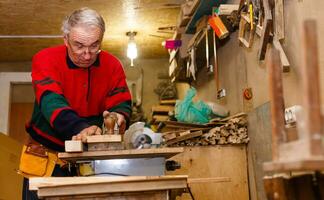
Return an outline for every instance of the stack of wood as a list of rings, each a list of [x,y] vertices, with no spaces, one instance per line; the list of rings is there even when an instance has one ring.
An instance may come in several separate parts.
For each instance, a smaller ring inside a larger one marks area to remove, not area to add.
[[[245,115],[232,118],[228,118],[225,122],[224,120],[220,123],[210,123],[206,125],[200,125],[206,127],[199,127],[183,130],[170,131],[163,133],[163,136],[166,146],[203,146],[212,145],[235,144],[243,144],[248,143],[249,140],[247,130],[247,120]],[[213,128],[212,124],[214,124]]]
[[[174,108],[176,101],[176,99],[170,99],[168,100],[160,100],[160,105],[152,106],[152,118],[156,123],[161,122],[163,122],[169,120],[169,113],[172,112],[174,113]]]

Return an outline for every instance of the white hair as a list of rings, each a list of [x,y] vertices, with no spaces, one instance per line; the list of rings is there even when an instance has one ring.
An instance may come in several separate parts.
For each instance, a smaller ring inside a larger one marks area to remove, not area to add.
[[[80,25],[96,26],[97,27],[101,29],[103,35],[105,31],[105,23],[101,15],[99,15],[96,11],[86,7],[73,11],[69,16],[67,16],[63,22],[61,30],[62,30],[64,36],[68,35],[73,27]]]

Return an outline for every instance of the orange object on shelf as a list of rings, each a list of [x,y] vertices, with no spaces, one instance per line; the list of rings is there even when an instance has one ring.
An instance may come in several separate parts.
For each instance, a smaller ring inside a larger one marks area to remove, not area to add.
[[[214,15],[210,17],[208,21],[209,25],[212,27],[219,39],[223,39],[227,37],[229,34],[228,30],[227,29],[220,18],[216,14],[212,14]]]

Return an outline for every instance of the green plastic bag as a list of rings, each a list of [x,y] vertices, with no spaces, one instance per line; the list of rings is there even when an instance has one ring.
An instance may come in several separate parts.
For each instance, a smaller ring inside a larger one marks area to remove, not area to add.
[[[195,88],[191,87],[187,92],[185,98],[181,101],[177,101],[175,107],[175,116],[178,121],[182,122],[193,123],[197,123],[201,124],[208,123],[211,118],[212,114],[212,110],[211,109],[207,104],[200,100],[198,102],[194,103],[192,100],[195,95],[196,95],[196,91]]]

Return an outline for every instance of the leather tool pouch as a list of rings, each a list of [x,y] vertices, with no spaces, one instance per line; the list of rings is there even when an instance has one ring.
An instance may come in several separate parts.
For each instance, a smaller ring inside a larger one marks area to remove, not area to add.
[[[20,160],[19,171],[20,174],[27,178],[32,177],[36,177],[51,176],[55,166],[55,162],[57,158],[56,156],[51,155],[49,155],[54,153],[49,153],[47,149],[43,146],[39,144],[29,143],[28,144],[23,146],[23,148]]]

